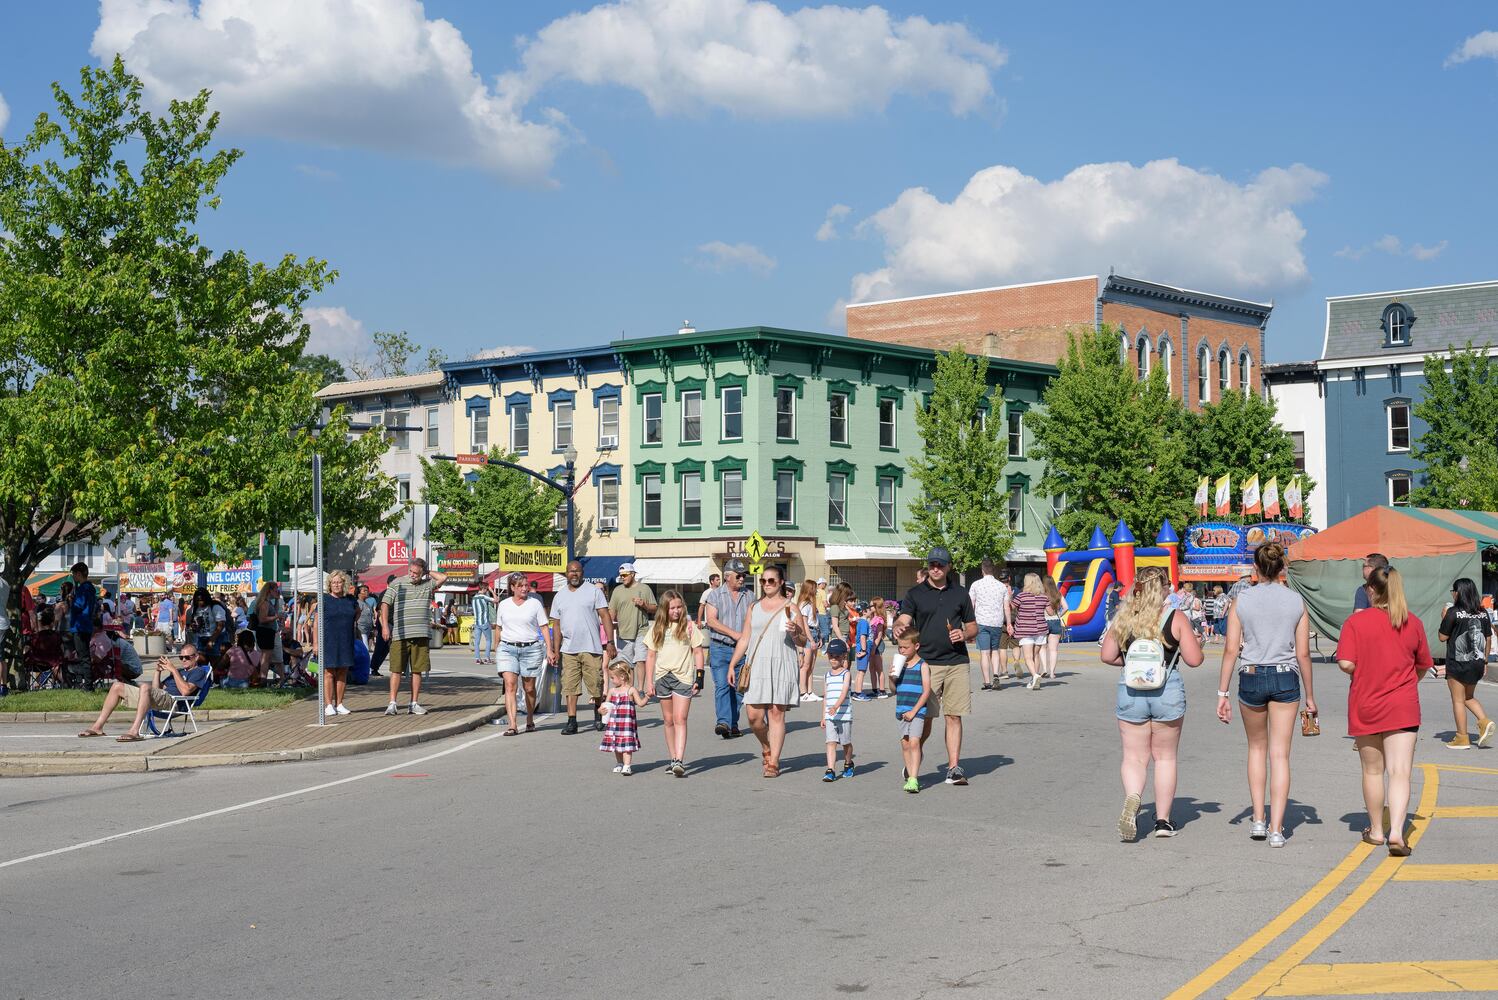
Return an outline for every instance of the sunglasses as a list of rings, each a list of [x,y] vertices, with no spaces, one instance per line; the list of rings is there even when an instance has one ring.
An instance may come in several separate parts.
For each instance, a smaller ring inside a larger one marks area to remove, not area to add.
[[[781,586],[781,581],[777,579],[763,578],[762,583],[763,586]]]
[[[927,567],[929,569],[941,568],[945,569],[948,564],[941,562],[928,562]]]

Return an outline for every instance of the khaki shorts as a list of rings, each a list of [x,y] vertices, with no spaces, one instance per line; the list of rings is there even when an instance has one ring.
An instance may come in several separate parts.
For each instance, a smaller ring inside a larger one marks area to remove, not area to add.
[[[927,715],[963,716],[971,712],[970,663],[953,665],[926,665],[930,675],[931,708]]]
[[[389,660],[391,674],[397,676],[408,670],[414,674],[421,674],[429,671],[431,665],[429,644],[430,638],[409,638],[393,640],[390,645]]]
[[[562,657],[562,693],[565,698],[581,695],[584,683],[590,696],[595,701],[601,701],[603,692],[602,675],[602,655],[588,652],[570,653],[563,652]]]
[[[173,697],[162,688],[151,684],[143,684],[139,686],[126,685],[123,698],[123,704],[130,709],[137,709],[140,703],[143,693],[149,692],[151,709],[166,711],[172,707]]]

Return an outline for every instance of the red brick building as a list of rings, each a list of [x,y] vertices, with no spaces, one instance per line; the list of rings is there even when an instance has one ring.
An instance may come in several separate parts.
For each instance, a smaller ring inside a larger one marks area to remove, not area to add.
[[[1225,388],[1258,391],[1265,330],[1273,306],[1116,275],[1081,277],[851,305],[845,310],[848,336],[944,350],[957,344],[972,352],[1020,360],[1056,364],[1066,353],[1069,330],[1107,323],[1122,330],[1121,349],[1142,374],[1164,365],[1173,394],[1194,407],[1219,397]]]

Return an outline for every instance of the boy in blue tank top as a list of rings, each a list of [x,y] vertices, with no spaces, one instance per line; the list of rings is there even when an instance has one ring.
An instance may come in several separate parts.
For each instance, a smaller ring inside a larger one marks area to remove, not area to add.
[[[899,726],[905,778],[903,789],[911,794],[920,791],[918,779],[922,756],[921,743],[931,692],[928,671],[919,654],[919,631],[913,627],[907,627],[897,635],[896,641],[903,667],[896,679],[896,713]]]

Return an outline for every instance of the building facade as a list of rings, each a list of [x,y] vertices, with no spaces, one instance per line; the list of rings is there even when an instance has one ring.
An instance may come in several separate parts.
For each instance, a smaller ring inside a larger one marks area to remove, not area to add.
[[[1262,369],[1263,393],[1277,405],[1277,421],[1293,440],[1296,469],[1309,476],[1315,484],[1305,501],[1309,523],[1319,530],[1328,526],[1327,489],[1326,412],[1324,402],[1325,384],[1315,361],[1265,365]]]
[[[922,348],[762,326],[615,342],[632,412],[626,479],[635,561],[645,579],[661,584],[698,584],[730,556],[744,557],[746,538],[756,532],[767,541],[766,564],[780,565],[791,581],[824,576],[846,579],[861,596],[898,596],[913,580],[919,561],[909,553],[903,526],[917,489],[906,459],[923,446],[914,415],[930,390],[935,354]],[[1023,362],[991,362],[989,380],[1004,392],[1005,412],[982,418],[1004,420],[1012,449],[999,502],[1007,505],[1018,534],[1010,560],[1043,562],[1041,543],[1053,513],[1048,502],[1032,494],[1042,469],[1028,457],[1024,413],[1037,403],[1055,368]]]
[[[1121,349],[1142,376],[1163,365],[1173,394],[1193,407],[1219,399],[1225,390],[1259,391],[1265,332],[1272,305],[1187,289],[1120,275],[1082,277],[850,305],[846,311],[847,330],[852,337],[945,350],[957,345],[970,352],[1055,366],[1066,354],[1069,330],[1109,324],[1122,331]]]

